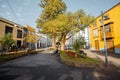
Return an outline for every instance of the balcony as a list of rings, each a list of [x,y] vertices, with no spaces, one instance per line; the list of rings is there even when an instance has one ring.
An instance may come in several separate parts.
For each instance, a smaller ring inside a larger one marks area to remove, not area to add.
[[[113,22],[110,22],[104,25],[105,26],[106,38],[113,38]],[[100,31],[101,35],[101,39],[103,39],[104,38],[103,31],[102,25]]]
[[[113,36],[112,32],[107,32],[106,34],[106,38],[113,38]]]
[[[106,32],[106,38],[113,38],[113,33],[111,32]],[[101,33],[101,39],[105,38],[104,37],[103,33]]]

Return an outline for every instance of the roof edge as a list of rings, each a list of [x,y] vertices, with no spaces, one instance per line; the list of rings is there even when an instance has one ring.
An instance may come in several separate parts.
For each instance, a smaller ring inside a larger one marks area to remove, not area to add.
[[[116,6],[120,5],[120,2],[118,2],[118,3],[109,9],[104,12],[103,14],[104,14],[116,7]],[[97,16],[95,20],[99,17],[103,15],[101,14],[98,16]]]
[[[2,17],[0,17],[0,20],[7,23],[14,25],[16,25],[22,27],[23,27],[23,26],[19,24],[9,20]]]

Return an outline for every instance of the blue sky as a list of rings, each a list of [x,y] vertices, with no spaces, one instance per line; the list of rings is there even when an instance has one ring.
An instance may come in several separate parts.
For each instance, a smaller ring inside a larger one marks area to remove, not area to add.
[[[0,0],[0,17],[2,17],[17,23],[22,25],[23,26],[27,25],[27,24],[31,26],[32,27],[36,28],[36,22],[35,24],[36,19],[40,16],[42,10],[38,5],[40,1],[41,0]],[[115,5],[119,2],[120,2],[120,0],[62,0],[66,3],[67,7],[67,11],[74,12],[77,10],[82,9],[88,14],[90,14],[94,16],[96,16],[100,15],[101,11],[105,11],[109,9]]]

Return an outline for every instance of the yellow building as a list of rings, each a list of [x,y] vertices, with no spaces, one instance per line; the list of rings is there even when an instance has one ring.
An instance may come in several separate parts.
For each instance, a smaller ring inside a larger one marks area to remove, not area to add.
[[[26,25],[24,29],[24,44],[30,49],[35,49],[36,37],[36,33],[35,29],[31,27],[28,25]]]
[[[120,3],[117,4],[110,9],[103,13],[104,17],[104,24],[106,35],[106,46],[109,54],[110,53],[115,53],[113,52],[118,53],[120,54]],[[102,15],[98,16],[93,24],[91,25],[90,30],[90,45],[92,50],[96,50],[100,51],[104,50],[104,42],[103,29],[101,21]]]

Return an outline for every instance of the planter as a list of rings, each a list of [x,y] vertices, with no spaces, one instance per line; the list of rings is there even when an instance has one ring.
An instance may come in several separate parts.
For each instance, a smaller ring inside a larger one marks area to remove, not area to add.
[[[90,68],[94,68],[98,66],[99,66],[99,64],[95,64],[85,63],[79,63],[81,64],[77,63],[74,63],[75,67],[79,67]]]
[[[76,67],[87,68],[93,68],[98,67],[101,63],[98,61],[91,58],[85,57],[87,58],[73,58],[69,57],[66,53],[62,53],[60,54],[61,62],[62,62],[67,65]],[[76,61],[76,59],[77,59],[77,60]]]
[[[70,62],[61,58],[61,62],[67,65],[76,67],[85,68],[94,68],[99,66],[101,64],[95,64],[85,63],[87,64],[83,63],[80,63]]]
[[[71,62],[61,59],[61,62],[65,64],[70,66],[74,66],[74,64],[75,63]]]
[[[73,58],[75,58],[76,54],[75,52],[67,51],[64,52],[70,57]]]

